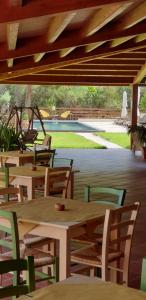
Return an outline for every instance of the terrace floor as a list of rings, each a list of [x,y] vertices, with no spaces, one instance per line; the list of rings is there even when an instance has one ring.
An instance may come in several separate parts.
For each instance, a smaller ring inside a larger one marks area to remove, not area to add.
[[[103,150],[91,149],[57,149],[58,157],[66,157],[74,159],[74,167],[81,171],[75,175],[75,194],[74,198],[79,199],[83,199],[84,186],[88,184],[94,184],[94,185],[124,188],[127,190],[127,196],[126,194],[125,204],[129,204],[135,201],[141,201],[141,207],[136,227],[133,243],[132,251],[131,255],[130,272],[130,285],[133,287],[139,287],[139,282],[141,267],[142,257],[146,255],[146,161],[142,160],[142,158],[134,156],[131,151],[122,149],[107,149]]]

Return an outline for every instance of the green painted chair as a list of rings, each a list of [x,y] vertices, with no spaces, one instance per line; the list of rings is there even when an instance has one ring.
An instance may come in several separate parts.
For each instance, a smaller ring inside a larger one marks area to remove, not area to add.
[[[117,207],[123,206],[126,194],[126,190],[125,189],[121,189],[106,187],[98,187],[86,186],[84,192],[84,200],[87,202],[93,201],[97,203],[98,204],[105,204],[105,205],[109,204],[114,206]],[[94,195],[93,199],[92,196],[92,195]],[[108,200],[107,198],[108,195]],[[102,199],[101,197],[102,195]]]
[[[9,186],[9,168],[5,167],[1,167],[0,170],[0,188],[5,188]],[[5,195],[4,199],[6,200],[4,201],[8,201],[9,199],[9,195]],[[1,198],[0,200],[1,202]]]
[[[146,257],[144,257],[142,261],[142,265],[141,280],[140,288],[142,291],[146,291]]]
[[[13,279],[13,285],[7,286],[0,288],[0,299],[7,297],[16,296],[12,298],[15,299],[21,295],[23,295],[32,292],[35,288],[35,282],[34,263],[34,258],[31,256],[27,257],[29,258],[23,259],[14,259],[0,262],[0,275],[6,274],[10,272],[14,272],[15,275]],[[20,275],[22,271],[27,271],[26,274],[26,280],[22,282],[22,279]]]
[[[124,205],[124,201],[126,194],[126,190],[124,189],[118,189],[106,187],[96,187],[86,186],[84,192],[84,200],[87,202],[93,201],[98,204],[107,205],[112,205],[116,208],[120,207]],[[101,232],[103,225],[103,220],[100,221],[102,222],[98,224],[99,230],[95,230],[95,231],[92,235],[85,233],[79,236],[73,238],[73,242],[77,243],[90,244],[94,243],[97,244],[97,243],[101,244],[103,236]],[[102,200],[100,195],[104,195],[106,197],[108,194],[108,201],[107,198]],[[91,197],[94,193],[94,197],[93,198]],[[75,243],[74,247],[78,247],[77,246]],[[112,199],[112,196],[114,196],[114,199]],[[99,196],[99,200],[98,198]],[[110,198],[111,196],[111,200]],[[100,228],[101,226],[101,230]]]
[[[73,163],[73,159],[66,158],[62,158],[56,157],[58,158],[55,157],[53,161],[53,166],[51,167],[71,167],[72,169]]]
[[[58,257],[54,257],[45,252],[40,249],[35,249],[34,245],[28,241],[30,239],[24,239],[24,241],[20,242],[19,239],[17,220],[17,217],[15,212],[0,210],[0,219],[2,218],[4,224],[0,224],[0,230],[1,234],[0,245],[2,250],[0,256],[0,261],[2,261],[10,259],[18,259],[23,258],[26,256],[34,256],[35,275],[39,277],[35,281],[39,281],[46,280],[56,282],[59,280],[59,264]],[[53,269],[53,271],[51,275],[49,273],[45,273],[39,270],[44,267],[47,267]],[[35,240],[36,244],[38,247],[38,240]],[[16,280],[15,277],[14,275],[14,280]],[[36,239],[40,238],[36,237]]]

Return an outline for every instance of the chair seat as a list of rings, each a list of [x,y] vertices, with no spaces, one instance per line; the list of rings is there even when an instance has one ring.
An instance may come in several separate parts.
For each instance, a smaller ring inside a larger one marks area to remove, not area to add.
[[[49,238],[37,236],[32,236],[28,235],[30,236],[24,238],[24,243],[26,247],[26,248],[39,247],[40,247],[46,244],[49,244],[49,242],[51,239]]]
[[[98,245],[92,245],[94,246],[90,246],[73,251],[71,255],[71,261],[77,262],[80,263],[84,263],[87,265],[95,266],[100,267],[102,263],[101,264],[101,260],[102,246]],[[117,251],[113,249],[109,249],[108,263],[109,262],[111,262],[120,258],[124,256],[124,253],[121,251]]]
[[[83,234],[79,236],[73,238],[72,241],[79,242],[87,244],[93,244],[102,243],[102,234],[98,233],[93,233],[89,235],[87,234]]]
[[[34,264],[35,268],[40,267],[47,266],[45,265],[50,265],[54,263],[54,257],[48,253],[38,249],[32,248],[34,249],[28,250],[30,249],[26,249],[25,254],[26,256],[30,255],[30,254],[34,256]]]

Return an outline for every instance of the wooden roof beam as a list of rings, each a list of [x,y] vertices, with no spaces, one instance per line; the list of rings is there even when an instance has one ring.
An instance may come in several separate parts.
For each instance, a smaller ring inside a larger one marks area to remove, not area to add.
[[[123,15],[120,23],[118,27],[121,29],[125,28],[129,28],[135,25],[140,22],[146,18],[146,1],[143,1],[143,2],[134,8],[124,16]]]
[[[94,85],[103,84],[119,84],[119,85],[123,84],[128,85],[132,83],[133,81],[133,77],[104,77],[98,77],[94,76],[90,77],[83,77],[71,76],[73,77],[65,76],[45,76],[27,75],[29,76],[24,76],[17,78],[8,80],[9,83],[13,82],[16,83],[26,83],[28,82],[32,84],[47,84],[49,83],[54,84],[58,83],[63,84],[70,84],[75,83],[80,85],[88,83],[86,84],[90,85],[90,83],[93,83]]]
[[[135,37],[135,35],[131,35],[133,36],[119,38],[117,39],[113,39],[115,40],[111,41],[111,47],[115,47],[120,45],[124,43],[129,40],[130,40]]]
[[[80,33],[81,39],[92,35],[96,32],[98,31],[110,21],[113,19],[129,6],[129,2],[128,4],[118,3],[116,3],[112,5],[111,4],[104,7],[96,10],[92,15],[85,26],[81,29]],[[103,44],[103,42],[102,42],[91,45],[87,45],[86,53],[87,52],[89,52],[96,48],[101,44]],[[60,56],[62,57],[67,55],[76,48],[72,47],[71,47],[60,52]]]
[[[32,1],[21,7],[19,6],[14,7],[10,7],[9,9],[2,10],[1,8],[0,13],[0,23],[13,22],[25,19],[42,16],[49,15],[54,15],[60,13],[69,12],[73,12],[81,9],[104,6],[108,4],[119,3],[123,2],[124,3],[128,2],[127,1],[127,0],[92,0],[74,0],[70,1],[66,0],[61,1],[59,0],[52,1],[52,0],[40,0],[36,1]],[[132,0],[128,0],[129,3]]]
[[[45,43],[43,38],[42,37],[34,38],[30,38],[25,45],[23,42],[21,47],[20,45],[19,48],[14,50],[8,51],[7,50],[4,45],[1,44],[0,51],[0,60],[4,60],[10,58],[17,58],[26,56],[33,55],[36,53],[42,53],[52,51],[60,50],[66,48],[81,46],[82,46],[99,42],[105,42],[105,40],[111,40],[116,39],[120,37],[124,37],[135,34],[137,35],[140,34],[145,33],[146,27],[146,22],[142,22],[142,24],[139,24],[131,28],[127,29],[123,31],[119,31],[115,28],[112,30],[103,30],[97,34],[95,34],[89,37],[84,38],[83,40],[78,36],[78,32],[74,31],[74,33],[70,34],[66,37],[62,37],[56,41],[54,43],[50,44]]]
[[[62,14],[52,17],[51,21],[48,27],[48,31],[46,35],[46,38],[47,44],[52,43],[55,41],[64,30],[66,27],[74,17],[77,14],[75,13],[72,13],[68,14]],[[45,54],[45,52],[43,53],[38,53],[34,55],[34,62],[36,62],[40,61]]]
[[[4,67],[2,68],[1,66],[1,71],[0,80],[3,80],[9,78],[20,76],[22,76],[29,73],[35,73],[44,71],[48,69],[58,68],[74,64],[81,63],[88,61],[91,61],[95,59],[108,57],[112,55],[122,54],[126,48],[122,45],[115,48],[111,48],[107,46],[99,50],[94,50],[94,53],[90,53],[86,54],[83,49],[78,49],[72,54],[71,54],[67,57],[62,58],[58,58],[58,53],[55,53],[49,54],[49,56],[45,58],[41,61],[41,63],[36,64],[32,62],[32,60],[28,58],[25,63],[25,61],[24,61],[16,63],[13,69],[12,69],[10,73],[9,70]],[[126,51],[130,50],[134,50],[142,48],[146,45],[146,43],[142,42],[141,42],[137,44],[133,42],[130,42],[127,46]]]
[[[142,67],[140,71],[138,73],[133,82],[133,84],[137,84],[141,82],[146,75],[146,61],[145,63]]]
[[[138,36],[137,36],[135,40],[137,41],[135,42],[140,42],[146,39],[146,33],[144,33],[142,34]]]

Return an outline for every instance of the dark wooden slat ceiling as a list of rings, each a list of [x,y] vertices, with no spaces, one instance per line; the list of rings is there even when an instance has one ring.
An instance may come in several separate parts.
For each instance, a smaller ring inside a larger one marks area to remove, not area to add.
[[[84,85],[120,85],[145,84],[146,68],[146,0],[131,0],[127,1],[121,0],[54,0],[1,0],[0,7],[0,83],[61,84]]]

